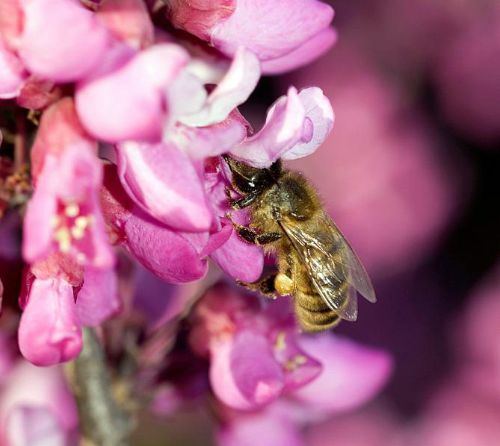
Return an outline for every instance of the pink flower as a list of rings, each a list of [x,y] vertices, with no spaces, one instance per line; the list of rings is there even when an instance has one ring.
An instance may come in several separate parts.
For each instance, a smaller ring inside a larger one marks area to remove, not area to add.
[[[253,410],[266,405],[275,400],[283,393],[304,385],[314,379],[321,371],[321,364],[299,348],[297,344],[294,324],[289,313],[273,314],[272,309],[263,312],[258,300],[246,298],[226,285],[217,285],[208,291],[195,309],[190,341],[193,348],[199,355],[210,357],[210,380],[212,388],[218,399],[230,407],[242,410]]]
[[[230,151],[231,155],[240,160],[256,167],[268,167],[279,158],[290,160],[304,157],[310,155],[320,146],[330,133],[334,122],[334,114],[330,103],[318,87],[305,88],[298,93],[296,89],[291,86],[287,95],[278,99],[268,112],[265,124],[261,130],[234,147]]]
[[[99,23],[93,12],[83,7],[78,0],[22,0],[19,2],[23,16],[22,30],[16,39],[16,47],[19,55],[30,72],[40,77],[59,82],[68,82],[80,79],[88,75],[101,63],[110,43],[110,36],[106,28]]]
[[[210,357],[210,382],[215,395],[228,406],[240,410],[254,410],[270,404],[282,395],[289,395],[291,412],[297,412],[297,408],[310,407],[304,410],[303,418],[312,418],[314,414],[348,409],[359,405],[371,398],[386,380],[391,368],[390,358],[384,353],[364,349],[326,334],[319,337],[299,337],[297,328],[289,312],[286,299],[262,307],[257,299],[252,300],[224,285],[217,285],[207,292],[194,311],[193,327],[190,337],[192,347],[200,355]]]
[[[102,165],[95,155],[96,143],[86,134],[78,120],[72,100],[65,97],[47,109],[43,115],[38,134],[32,150],[32,174],[36,184],[35,192],[28,206],[24,227],[23,252],[24,258],[31,263],[45,259],[52,253],[59,253],[70,256],[81,265],[91,265],[98,268],[110,268],[113,264],[114,258],[106,236],[98,201],[98,194],[102,180]]]
[[[35,365],[44,366],[51,365],[70,360],[76,357],[82,349],[82,338],[80,326],[76,313],[73,287],[63,279],[36,279],[32,282],[27,298],[27,302],[20,323],[18,334],[20,350],[24,357]]]
[[[264,73],[277,73],[287,71],[310,62],[327,50],[335,41],[335,33],[329,26],[333,16],[333,11],[330,6],[315,0],[295,0],[291,1],[275,0],[269,1],[223,0],[212,1],[202,0],[191,2],[177,0],[169,4],[168,13],[173,25],[189,32],[206,41],[229,56],[233,55],[239,46],[243,46],[255,53],[261,62]]]
[[[78,420],[76,405],[66,385],[62,370],[54,367],[46,368],[39,368],[20,360],[9,375],[3,375],[2,388],[0,392],[0,445],[28,445],[39,446],[48,445],[61,446],[73,444],[76,439]]]

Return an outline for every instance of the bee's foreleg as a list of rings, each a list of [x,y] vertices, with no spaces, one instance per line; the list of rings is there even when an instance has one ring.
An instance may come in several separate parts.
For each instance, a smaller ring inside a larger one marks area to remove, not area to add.
[[[249,193],[241,198],[236,200],[232,198],[230,189],[226,187],[225,189],[225,193],[228,199],[229,204],[233,209],[238,210],[242,209],[249,206],[254,202],[258,195],[257,193]]]

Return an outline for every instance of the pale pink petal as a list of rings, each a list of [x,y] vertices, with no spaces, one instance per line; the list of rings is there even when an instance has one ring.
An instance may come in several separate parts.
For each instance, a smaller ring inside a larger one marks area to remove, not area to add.
[[[47,256],[51,251],[53,232],[53,228],[50,216],[55,216],[57,212],[57,196],[52,192],[50,182],[44,181],[42,175],[42,181],[40,181],[36,190],[28,204],[24,221],[23,242],[23,257],[30,263],[37,259],[41,259]],[[45,161],[44,168],[48,172],[47,175],[52,175],[52,172],[57,171],[58,165],[56,158],[52,156],[48,156]]]
[[[22,439],[24,434],[31,434],[27,445],[36,444],[38,434],[40,440],[44,438],[44,434],[53,434],[58,438],[56,432],[51,429],[37,429],[43,426],[48,427],[57,427],[61,434],[65,436],[66,442],[62,444],[66,446],[70,444],[68,436],[75,433],[78,425],[78,416],[75,401],[68,388],[61,367],[37,367],[26,361],[20,360],[8,376],[3,376],[2,382],[3,386],[0,396],[0,442],[5,439],[1,435],[5,433],[4,428],[17,439]],[[40,411],[35,417],[24,418],[28,413],[17,413],[15,422],[12,418],[19,409],[42,410],[54,417],[51,423]],[[25,443],[9,442],[8,446]]]
[[[2,0],[0,3],[0,27],[1,33],[6,45],[10,50],[15,51],[18,38],[22,31],[23,27],[23,13],[21,5],[22,0]]]
[[[227,73],[215,89],[211,92],[202,108],[198,112],[189,114],[179,117],[180,122],[187,125],[200,127],[219,123],[226,119],[231,111],[247,100],[257,84],[260,76],[260,68],[259,61],[255,55],[251,52],[240,46],[236,52],[232,63]]]
[[[126,42],[131,46],[138,49],[147,47],[153,44],[154,40],[154,27],[144,0],[101,0],[98,11],[96,15],[106,26],[109,29],[121,40]]]
[[[162,222],[173,228],[190,231],[204,231],[210,229],[212,222],[212,215],[207,203],[203,186],[199,177],[187,155],[171,144],[161,144],[153,145],[130,143],[123,143],[117,149],[118,171],[121,182],[132,199],[147,212]]]
[[[314,411],[344,411],[360,406],[375,396],[388,379],[392,368],[392,361],[390,356],[383,351],[362,346],[355,343],[328,333],[316,336],[305,336],[300,338],[300,345],[306,352],[319,360],[323,366],[323,371],[317,379],[295,391],[292,396],[302,405],[307,404]]]
[[[262,168],[268,167],[282,155],[300,141],[303,134],[305,115],[305,110],[295,88],[291,87],[286,97],[281,97],[268,112],[266,123],[260,131],[237,146],[230,151],[231,155],[237,159],[256,167]]]
[[[85,272],[83,285],[78,292],[76,302],[76,313],[80,322],[84,326],[96,326],[100,324],[117,313],[121,307],[121,302],[118,295],[117,283],[117,279],[115,271],[111,269],[103,270],[92,269],[88,268]]]
[[[62,97],[63,89],[56,86],[55,82],[41,79],[31,75],[25,82],[19,94],[16,98],[16,103],[23,108],[35,110],[41,110],[49,106]]]
[[[219,49],[228,54],[234,54],[238,46],[244,46],[256,54],[261,61],[277,58],[282,56],[298,47],[313,37],[329,25],[333,17],[333,9],[328,5],[316,0],[237,0],[234,13],[214,26],[211,33],[211,43]]]
[[[333,127],[334,119],[334,115],[332,107],[328,99],[319,87],[310,87],[300,91],[299,97],[304,107],[306,116],[304,124],[304,132],[302,136],[302,140],[296,144],[282,155],[282,159],[287,160],[297,159],[312,154],[326,139]]]
[[[295,49],[287,53],[282,56],[267,60],[261,62],[262,73],[268,75],[280,74],[309,64],[329,50],[337,40],[337,33],[333,28],[327,27]]]
[[[140,52],[127,63],[98,77],[93,78],[78,85],[75,98],[78,112],[83,124],[90,133],[100,139],[110,142],[117,142],[129,140],[155,142],[160,141],[169,109],[167,101],[167,90],[188,60],[188,55],[180,46],[172,44],[159,44]]]
[[[256,409],[270,403],[281,394],[284,384],[284,377],[281,367],[274,358],[268,340],[263,336],[249,330],[240,332],[233,339],[215,340],[211,343],[210,381],[215,395],[227,405],[235,409],[246,410]]]
[[[79,322],[76,315],[73,291],[73,287],[64,281],[57,279],[36,279],[31,286],[29,299],[22,315],[18,331],[19,347],[24,357],[35,365],[46,366],[68,361],[75,358],[80,352],[82,348],[82,336]]]
[[[125,246],[134,256],[138,260],[148,269],[164,280],[170,283],[182,283],[199,279],[204,276],[207,270],[207,261],[201,259],[198,251],[185,237],[161,225],[138,208],[130,216],[124,226],[126,238]]]
[[[301,434],[298,429],[298,426],[285,417],[275,414],[268,410],[262,410],[256,413],[245,415],[239,414],[227,423],[224,424],[217,433],[217,446],[224,446],[259,446],[304,446]],[[325,442],[325,446],[329,443]]]
[[[0,35],[0,99],[9,99],[18,96],[27,77],[27,74],[22,63],[15,54],[9,51],[5,46]]]
[[[259,279],[262,273],[264,262],[264,255],[262,249],[255,245],[243,241],[233,229],[228,240],[222,246],[211,253],[211,257],[218,265],[221,269],[235,279],[246,282],[253,282]],[[227,227],[233,226],[229,223],[222,223]]]
[[[67,442],[66,433],[61,425],[55,414],[47,407],[42,407],[22,405],[18,405],[10,412],[6,422],[6,436],[10,445],[23,446],[67,446]]]
[[[100,62],[104,56],[109,43],[109,34],[105,27],[98,22],[92,12],[82,6],[78,0],[22,0],[21,4],[24,12],[24,22],[22,34],[19,39],[18,48],[19,55],[31,72],[41,77],[61,82],[66,82],[78,80],[89,74]]]
[[[235,146],[241,143],[247,136],[249,124],[235,109],[223,122],[205,127],[191,127],[180,124],[175,125],[167,134],[166,138],[177,146],[182,148],[192,159],[204,159],[208,157],[216,156],[227,152]]]
[[[33,145],[30,152],[31,160],[31,173],[34,178],[35,184],[42,169],[45,157],[49,153],[58,157],[65,151],[68,146],[76,144],[88,144],[88,151],[97,153],[97,142],[88,135],[82,126],[77,115],[74,102],[71,97],[64,97],[47,108],[42,115]]]

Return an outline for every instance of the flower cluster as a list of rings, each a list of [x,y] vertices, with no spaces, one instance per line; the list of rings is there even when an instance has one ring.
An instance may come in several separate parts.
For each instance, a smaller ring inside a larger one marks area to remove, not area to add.
[[[0,262],[12,254],[10,264],[23,265],[21,283],[5,269],[0,270],[0,298],[4,295],[10,336],[4,339],[0,329],[0,369],[8,382],[0,391],[0,444],[72,444],[76,431],[76,410],[56,365],[76,359],[83,349],[83,327],[98,327],[100,339],[115,363],[134,362],[132,391],[153,394],[156,412],[188,401],[186,389],[198,388],[194,394],[215,397],[220,422],[219,444],[240,444],[254,426],[285,431],[299,439],[298,427],[323,416],[363,404],[379,390],[391,370],[389,355],[326,334],[312,338],[300,333],[287,299],[271,302],[233,289],[226,279],[213,286],[213,275],[254,283],[262,274],[266,261],[261,247],[241,241],[232,224],[247,224],[248,210],[232,210],[226,197],[231,175],[222,160],[223,153],[257,168],[266,168],[279,159],[292,160],[310,155],[326,140],[335,123],[332,106],[319,87],[290,88],[270,106],[264,124],[256,131],[238,108],[250,98],[262,75],[282,73],[303,66],[320,56],[335,42],[332,7],[317,0],[210,0],[154,2],[143,0],[2,0],[0,7],[0,122],[4,153],[0,157],[0,241]],[[28,394],[11,392],[21,380],[40,380],[53,399],[40,392],[34,400]],[[13,349],[11,327],[17,323],[11,294],[18,289],[21,314],[16,336],[22,358],[5,354]],[[13,235],[22,215],[22,241]],[[218,266],[218,272],[209,274],[209,259]],[[30,365],[55,366],[43,370]],[[132,349],[125,340],[136,339]],[[115,317],[116,325],[103,323]]]

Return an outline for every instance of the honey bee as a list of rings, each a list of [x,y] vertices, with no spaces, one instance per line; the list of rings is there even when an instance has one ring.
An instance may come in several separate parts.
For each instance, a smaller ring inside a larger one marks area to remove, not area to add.
[[[275,252],[277,256],[277,272],[254,283],[241,284],[270,297],[278,295],[291,295],[294,300],[294,309],[298,321],[303,331],[312,332],[326,330],[338,324],[341,319],[352,321],[357,319],[357,291],[370,302],[376,302],[375,292],[365,269],[345,238],[323,209],[316,191],[300,173],[283,169],[280,159],[267,169],[261,169],[250,166],[225,155],[224,159],[232,174],[232,186],[240,197],[233,200],[231,189],[225,189],[232,209],[250,208],[250,223],[248,227],[233,223],[235,229],[241,238],[250,243],[261,245],[266,252]]]

